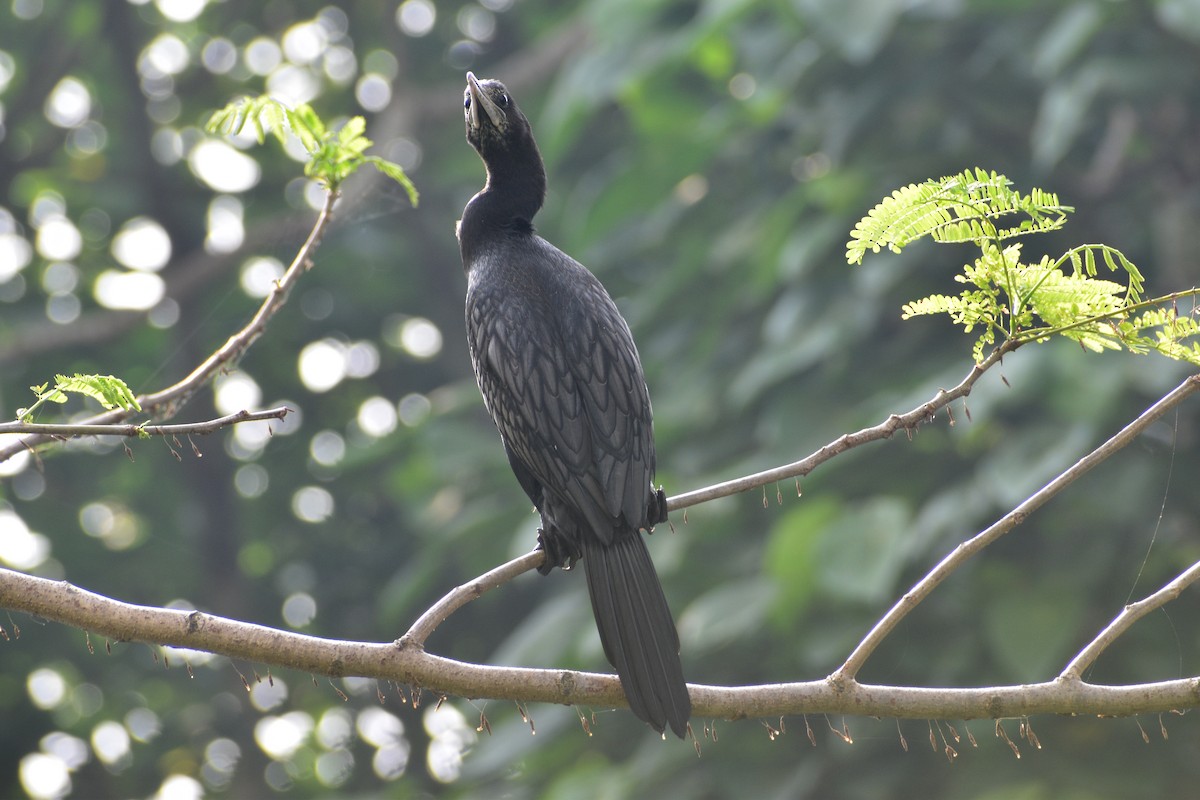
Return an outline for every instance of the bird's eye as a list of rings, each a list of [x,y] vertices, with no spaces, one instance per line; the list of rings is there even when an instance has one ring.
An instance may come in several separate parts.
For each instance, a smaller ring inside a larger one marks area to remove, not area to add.
[[[471,97],[468,91],[464,97],[464,108],[469,109],[471,105]]]
[[[507,107],[511,101],[509,97],[506,93],[500,92],[502,93],[497,94],[496,99],[497,104],[501,107]]]

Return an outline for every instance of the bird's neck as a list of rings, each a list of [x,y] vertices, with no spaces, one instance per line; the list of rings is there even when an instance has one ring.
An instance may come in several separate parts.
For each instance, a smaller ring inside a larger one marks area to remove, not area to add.
[[[484,157],[484,163],[487,168],[487,181],[483,190],[471,201],[486,206],[488,217],[521,218],[530,223],[546,198],[546,170],[536,145],[529,141],[529,146],[523,146]]]
[[[494,237],[510,235],[514,232],[531,232],[533,219],[543,205],[546,189],[546,173],[539,155],[532,158],[487,163],[487,180],[484,188],[471,199],[464,210],[459,231],[460,247],[466,264],[475,248]]]

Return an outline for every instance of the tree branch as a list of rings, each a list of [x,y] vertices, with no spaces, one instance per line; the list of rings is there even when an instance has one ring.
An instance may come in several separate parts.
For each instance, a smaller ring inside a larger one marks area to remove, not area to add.
[[[363,676],[462,697],[622,708],[627,705],[617,676],[573,671],[485,666],[452,660],[426,653],[422,647],[319,638],[219,617],[202,612],[162,609],[119,602],[68,584],[0,568],[0,607],[21,611],[104,635],[118,641],[135,641],[201,650],[230,657],[332,677]],[[920,719],[993,719],[1055,713],[1127,715],[1170,711],[1200,705],[1200,678],[1191,678],[1124,686],[1104,686],[1064,679],[1029,685],[957,689],[881,686],[825,680],[740,687],[688,685],[697,717],[735,719],[828,713]]]
[[[1136,622],[1151,612],[1178,598],[1183,590],[1200,578],[1200,562],[1197,562],[1153,594],[1135,603],[1126,605],[1123,609],[1101,633],[1094,639],[1067,665],[1059,676],[1061,680],[1080,680],[1084,671],[1090,667],[1101,654]]]
[[[454,589],[438,601],[419,617],[410,628],[396,643],[400,647],[412,646],[422,648],[429,635],[456,611],[488,591],[504,584],[521,574],[542,564],[545,555],[543,550],[538,549],[510,561]]]
[[[989,369],[1002,361],[1004,356],[1019,347],[1021,343],[1008,340],[993,350],[989,356],[974,366],[965,378],[950,390],[941,390],[929,401],[903,414],[893,414],[880,424],[841,436],[800,461],[669,497],[667,505],[669,511],[685,508],[715,499],[732,495],[784,480],[807,476],[817,467],[846,451],[870,442],[889,439],[899,430],[913,430],[934,417],[937,412],[959,398],[966,397],[980,377]]]
[[[877,623],[841,666],[829,678],[836,683],[852,682],[868,658],[904,617],[929,595],[941,582],[967,560],[1023,522],[1027,516],[1091,469],[1130,443],[1151,424],[1200,388],[1200,375],[1191,375],[1175,389],[1159,400],[1113,437],[1078,461],[991,526],[957,547],[907,592]]]
[[[283,420],[292,409],[282,406],[277,408],[253,412],[244,410],[218,418],[202,422],[162,425],[136,424],[129,423],[119,424],[24,423],[19,421],[0,423],[0,434],[38,434],[57,439],[81,436],[115,436],[135,438],[150,436],[204,435],[232,425],[250,421]]]
[[[268,322],[285,303],[292,288],[312,265],[312,258],[329,224],[339,194],[330,192],[307,238],[284,275],[280,279],[249,322],[199,365],[184,379],[156,393],[137,396],[143,412],[157,418],[170,418],[202,387],[220,371],[232,368],[264,331]],[[0,449],[0,462],[53,439],[51,435],[43,433],[31,433]],[[137,412],[130,410],[117,409],[98,414],[81,421],[80,425],[109,425],[127,420]]]

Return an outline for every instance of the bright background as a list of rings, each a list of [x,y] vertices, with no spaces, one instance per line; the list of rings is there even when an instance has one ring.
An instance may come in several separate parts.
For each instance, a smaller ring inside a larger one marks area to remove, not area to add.
[[[638,340],[654,400],[661,480],[669,495],[799,458],[842,434],[911,408],[967,374],[971,340],[941,318],[900,323],[904,301],[957,287],[950,278],[970,252],[927,245],[846,267],[843,247],[852,224],[895,186],[980,165],[1057,192],[1079,211],[1063,233],[1026,242],[1027,254],[1104,241],[1132,257],[1157,295],[1200,283],[1200,7],[1192,0],[1076,2],[592,0],[568,10],[549,0],[272,2],[5,0],[0,10],[0,412],[11,418],[54,373],[115,373],[143,392],[177,381],[245,321],[300,244],[320,200],[292,153],[204,135],[206,114],[243,92],[312,103],[328,120],[365,113],[377,153],[405,165],[423,194],[414,211],[398,187],[372,177],[351,182],[314,269],[246,359],[183,410],[178,422],[286,402],[299,412],[280,425],[248,425],[172,449],[159,439],[132,444],[80,442],[0,464],[0,563],[136,603],[191,608],[325,636],[390,641],[446,590],[533,546],[535,525],[472,383],[462,329],[463,280],[453,224],[484,175],[462,132],[463,72],[504,79],[531,118],[548,165],[550,192],[539,231],[595,270],[618,300]],[[929,727],[927,722],[829,718],[789,718],[774,741],[760,720],[717,724],[717,741],[662,742],[624,711],[597,710],[587,737],[573,708],[531,706],[536,736],[512,704],[425,700],[415,711],[392,686],[318,678],[202,655],[115,644],[19,614],[0,613],[12,641],[0,641],[0,797],[476,797],[1151,798],[1192,796],[1200,776],[1200,726],[1192,716],[1111,720],[1034,718],[1038,751],[1007,721],[1020,761],[986,721]],[[915,435],[851,451],[796,486],[697,506],[651,540],[655,559],[678,620],[689,680],[729,684],[818,679],[834,669],[882,612],[931,565],[1121,426],[1186,374],[1161,358],[1087,354],[1065,341],[1017,351],[962,404]],[[1192,402],[949,580],[869,661],[863,680],[927,686],[1010,684],[1048,679],[1129,600],[1149,593],[1200,556],[1196,409]],[[429,641],[435,653],[491,663],[606,670],[580,577],[528,575],[459,613]],[[1089,673],[1095,681],[1151,681],[1200,673],[1194,592],[1141,623]]]

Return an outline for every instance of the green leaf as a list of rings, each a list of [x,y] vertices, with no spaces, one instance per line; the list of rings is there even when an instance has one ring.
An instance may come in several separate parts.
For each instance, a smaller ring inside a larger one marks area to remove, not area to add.
[[[104,408],[140,411],[141,407],[133,393],[123,380],[114,376],[76,374],[70,377],[56,374],[56,384],[54,388],[60,393],[67,392],[77,393],[91,397],[101,403]],[[60,400],[54,402],[65,402],[65,398]]]
[[[351,117],[337,132],[332,132],[311,106],[302,104],[293,109],[265,95],[254,98],[242,98],[213,113],[206,127],[209,132],[221,134],[237,134],[252,124],[260,144],[269,133],[281,143],[285,143],[289,131],[296,136],[309,157],[303,174],[320,182],[330,191],[336,191],[344,180],[365,164],[370,164],[402,185],[413,205],[417,204],[418,194],[410,179],[399,165],[374,156],[366,156],[365,151],[372,146],[372,141],[365,136],[366,123],[362,116]]]
[[[365,156],[364,161],[373,165],[383,174],[400,184],[405,190],[409,197],[411,203],[414,207],[418,204],[419,194],[415,186],[408,177],[402,167],[392,162],[373,156]]]
[[[117,408],[128,410],[140,411],[141,407],[136,398],[125,382],[113,376],[89,375],[76,374],[70,377],[56,375],[56,384],[50,389],[46,383],[29,387],[38,399],[31,407],[17,409],[17,419],[23,422],[32,422],[35,412],[42,404],[50,402],[60,404],[68,402],[67,393],[76,393],[94,398],[109,410]]]
[[[867,250],[878,253],[884,246],[896,252],[912,242],[928,236],[939,242],[970,242],[982,247],[985,242],[998,243],[1017,236],[1057,229],[1065,223],[1066,215],[1073,209],[1060,203],[1056,194],[1035,188],[1026,196],[1011,188],[1011,181],[1001,174],[977,168],[954,175],[902,187],[883,200],[855,225],[847,246],[847,262],[853,264],[860,263]],[[995,220],[1012,214],[1025,215],[1025,219],[1010,227],[998,229]]]
[[[1193,316],[1178,317],[1173,302],[1200,294],[1197,289],[1143,302],[1143,277],[1137,267],[1116,248],[1099,243],[1074,246],[1055,261],[1045,256],[1036,264],[1022,263],[1020,243],[1002,245],[1010,238],[1062,228],[1071,208],[1061,204],[1057,195],[1035,187],[1026,196],[1012,188],[1009,180],[998,173],[977,169],[897,189],[856,224],[847,247],[848,263],[860,263],[867,249],[877,251],[885,246],[897,252],[907,244],[925,236],[942,243],[972,243],[981,249],[981,256],[965,266],[955,281],[971,285],[957,296],[936,293],[903,305],[902,318],[944,313],[970,333],[977,325],[983,328],[971,351],[976,361],[983,361],[985,348],[994,344],[997,331],[1016,342],[1045,341],[1054,334],[1070,338],[1089,350],[1126,349],[1136,354],[1153,350],[1175,359],[1200,365],[1200,331]],[[1111,273],[1123,274],[1125,283],[1097,278],[1101,260]],[[1009,214],[1025,215],[1015,226],[999,227],[995,221]]]

